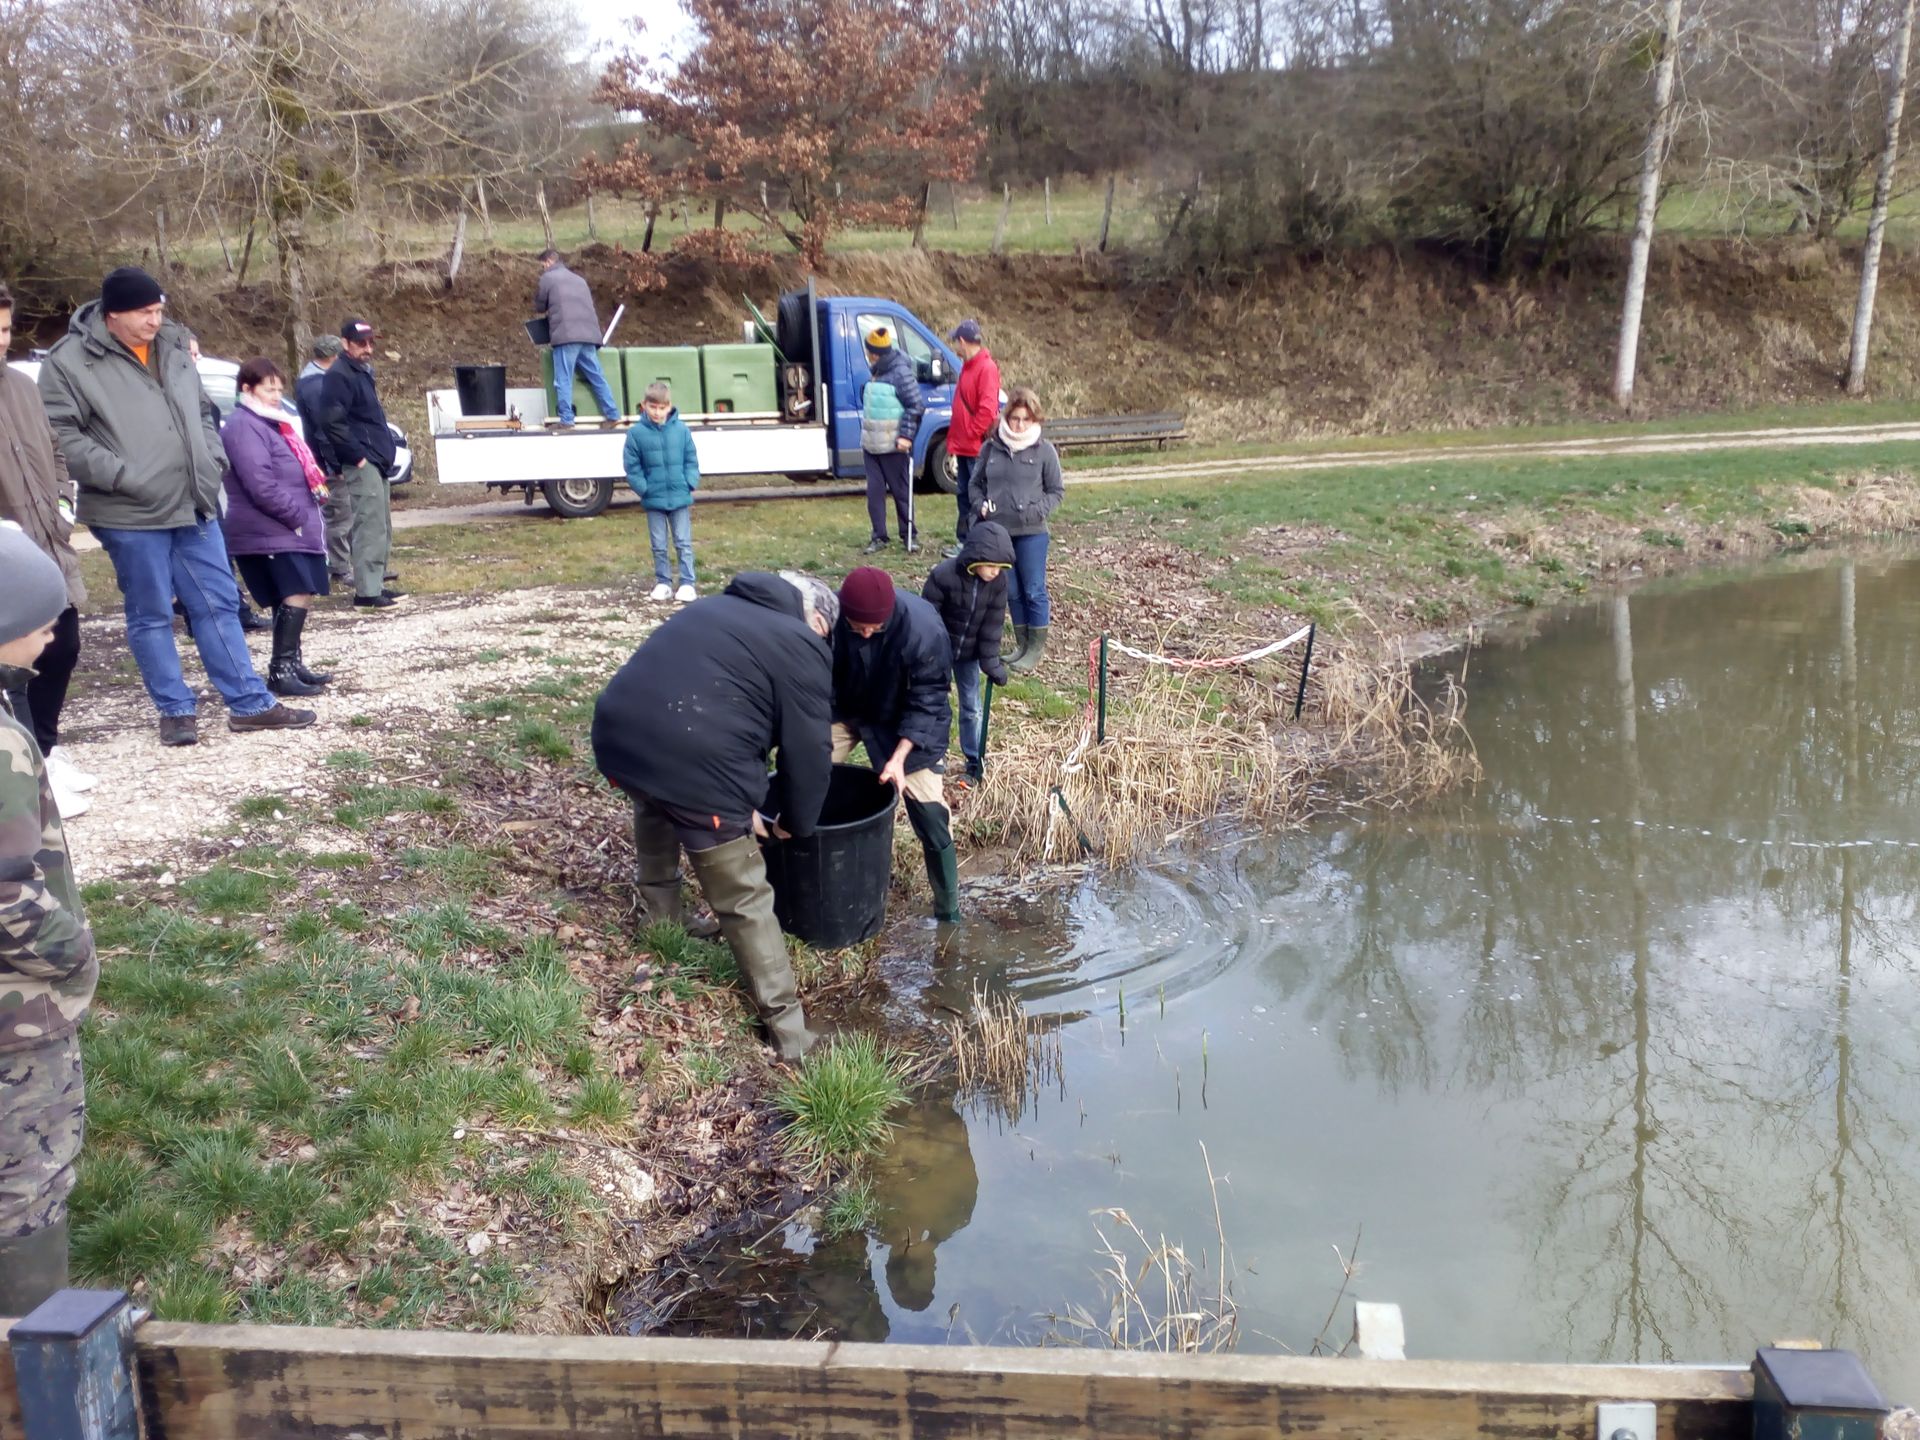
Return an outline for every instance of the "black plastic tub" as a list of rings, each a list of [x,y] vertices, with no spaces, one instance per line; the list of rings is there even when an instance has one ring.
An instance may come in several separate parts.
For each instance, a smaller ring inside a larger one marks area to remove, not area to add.
[[[892,867],[892,846],[897,792],[866,767],[835,764],[816,832],[808,838],[766,842],[763,848],[781,929],[818,948],[831,949],[855,945],[876,935],[884,922]]]
[[[507,413],[506,390],[506,366],[497,364],[463,364],[454,366],[456,390],[462,417],[504,417]]]

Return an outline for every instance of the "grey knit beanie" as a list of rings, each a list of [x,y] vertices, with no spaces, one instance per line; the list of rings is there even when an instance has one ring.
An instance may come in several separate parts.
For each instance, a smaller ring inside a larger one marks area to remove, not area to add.
[[[67,586],[59,568],[21,529],[10,523],[0,522],[0,644],[19,639],[53,622],[68,607]]]

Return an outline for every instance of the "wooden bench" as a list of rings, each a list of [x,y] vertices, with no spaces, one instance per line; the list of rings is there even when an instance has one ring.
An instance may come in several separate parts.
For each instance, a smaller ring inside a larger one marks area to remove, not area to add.
[[[1044,435],[1060,450],[1098,445],[1151,444],[1163,449],[1167,443],[1187,439],[1184,415],[1177,412],[1158,412],[1149,414],[1073,417],[1047,420],[1044,427]]]

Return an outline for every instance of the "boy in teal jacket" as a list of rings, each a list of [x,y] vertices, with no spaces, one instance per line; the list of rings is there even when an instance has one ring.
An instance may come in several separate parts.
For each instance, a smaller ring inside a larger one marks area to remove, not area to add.
[[[672,403],[670,385],[658,381],[648,386],[644,394],[641,418],[631,427],[624,448],[624,469],[629,484],[646,509],[657,584],[649,597],[658,603],[672,599],[684,604],[697,598],[690,524],[693,495],[699,484],[698,458],[693,437]],[[678,556],[679,582],[677,590],[672,586],[668,554],[669,537]]]

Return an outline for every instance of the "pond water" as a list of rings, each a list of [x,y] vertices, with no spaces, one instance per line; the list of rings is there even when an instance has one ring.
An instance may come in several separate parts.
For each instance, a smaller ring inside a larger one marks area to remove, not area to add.
[[[1013,989],[1033,1014],[1059,1017],[1065,1077],[1014,1120],[941,1096],[916,1103],[880,1173],[882,1218],[873,1235],[817,1244],[796,1229],[760,1248],[811,1252],[766,1269],[737,1263],[701,1323],[735,1333],[828,1332],[853,1340],[1035,1341],[1066,1304],[1104,1312],[1094,1212],[1121,1206],[1145,1232],[1211,1251],[1216,1231],[1203,1142],[1236,1267],[1243,1350],[1307,1349],[1329,1313],[1357,1232],[1359,1267],[1348,1294],[1402,1305],[1410,1355],[1477,1359],[1745,1363],[1757,1343],[1803,1335],[1858,1349],[1892,1398],[1920,1397],[1920,807],[1920,562],[1857,560],[1633,593],[1475,651],[1467,662],[1468,724],[1486,774],[1478,789],[1429,810],[1245,842],[1127,879],[1106,878],[965,935],[916,1003],[960,1005],[975,979]]]

